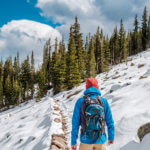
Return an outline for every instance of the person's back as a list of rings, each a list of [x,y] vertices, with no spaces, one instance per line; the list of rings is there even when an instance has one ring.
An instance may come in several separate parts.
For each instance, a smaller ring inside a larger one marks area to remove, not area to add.
[[[77,148],[77,143],[78,133],[80,125],[81,125],[80,144],[80,150],[104,150],[106,149],[106,145],[105,144],[107,140],[107,138],[105,132],[101,131],[100,131],[100,127],[103,128],[100,121],[99,125],[98,122],[96,126],[100,126],[99,127],[98,133],[99,132],[101,133],[96,134],[93,132],[94,128],[91,133],[94,133],[95,134],[87,134],[88,132],[86,131],[89,124],[93,124],[91,123],[89,123],[91,118],[93,119],[93,115],[89,120],[89,118],[84,120],[83,118],[85,118],[84,113],[85,109],[83,109],[85,106],[86,97],[88,96],[90,100],[91,99],[96,100],[100,97],[99,99],[98,101],[101,101],[102,103],[101,109],[103,105],[104,108],[104,116],[108,131],[108,144],[113,144],[114,140],[115,129],[114,128],[114,123],[111,112],[110,107],[106,99],[102,97],[101,98],[101,92],[100,94],[98,83],[96,79],[92,78],[91,78],[87,80],[86,85],[86,89],[84,93],[84,97],[78,99],[75,105],[74,111],[72,119],[72,125],[71,140],[72,150],[76,150]],[[101,115],[99,115],[103,113],[101,113],[97,115],[99,117],[99,121],[101,119]],[[96,122],[92,120],[91,122],[94,122],[94,126],[95,126]],[[94,118],[96,116],[95,114]],[[89,103],[88,106],[90,105]],[[97,135],[96,137],[94,136]],[[86,125],[86,129],[85,127]]]

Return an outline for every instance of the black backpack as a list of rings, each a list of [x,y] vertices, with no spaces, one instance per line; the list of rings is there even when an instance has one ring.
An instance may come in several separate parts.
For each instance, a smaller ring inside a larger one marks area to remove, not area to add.
[[[99,142],[101,137],[105,132],[105,114],[104,105],[102,101],[100,96],[98,94],[96,98],[90,98],[90,95],[86,95],[84,96],[85,100],[83,102],[81,110],[81,126],[82,124],[81,132],[89,138],[87,139],[95,140],[99,139]]]

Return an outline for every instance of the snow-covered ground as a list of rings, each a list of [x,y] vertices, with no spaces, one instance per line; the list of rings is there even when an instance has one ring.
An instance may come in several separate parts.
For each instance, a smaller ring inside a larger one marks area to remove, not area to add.
[[[129,58],[131,61],[128,62],[127,65],[124,63],[114,66],[112,68],[108,73],[104,73],[100,74],[96,77],[99,83],[100,90],[103,97],[107,98],[108,101],[111,107],[115,123],[116,134],[115,138],[115,142],[112,146],[108,146],[107,149],[116,150],[133,150],[133,147],[136,147],[135,150],[148,150],[150,146],[150,142],[145,142],[139,143],[139,140],[137,136],[137,131],[140,126],[150,121],[150,49],[146,51],[138,54]],[[85,82],[81,86],[77,87],[72,90],[63,92],[54,97],[61,100],[62,106],[69,118],[69,130],[71,130],[71,120],[74,106],[77,99],[82,96],[85,89]],[[142,147],[143,143],[147,143],[147,148]],[[146,137],[145,136],[145,140],[149,139],[150,136]],[[68,136],[69,141],[71,136]],[[79,94],[74,95],[76,92]],[[66,97],[71,96],[68,98]]]
[[[107,149],[116,150],[149,150],[150,144],[150,134],[146,135],[140,144],[139,140],[137,136],[137,131],[140,126],[146,123],[150,122],[150,49],[135,56],[128,58],[133,60],[130,60],[127,64],[123,63],[112,67],[108,73],[104,73],[97,75],[97,79],[99,83],[100,90],[103,97],[107,98],[108,101],[111,107],[115,123],[116,134],[115,139],[115,143],[111,146],[107,146]],[[68,116],[68,131],[71,131],[71,120],[74,106],[78,98],[82,96],[85,89],[85,82],[78,87],[76,87],[69,91],[65,91],[58,94],[52,97],[51,93],[50,91],[50,95],[44,98],[40,102],[36,103],[34,99],[27,104],[23,104],[7,111],[0,113],[0,150],[48,150],[50,146],[51,142],[51,135],[54,133],[60,134],[63,133],[61,123],[54,122],[54,118],[60,118],[58,112],[54,111],[53,106],[55,106],[54,99],[59,99],[59,107],[62,109],[65,116]],[[67,138],[69,144],[71,139],[68,133]],[[79,140],[78,143],[79,146]]]
[[[52,113],[51,109],[52,109],[50,104],[52,99],[47,97],[44,97],[41,102],[36,103],[35,100],[31,100],[29,103],[21,105],[9,110],[2,113],[0,113],[0,150],[44,150],[48,150],[50,145],[51,139],[51,132],[50,132],[52,121],[51,117],[52,117],[51,113]]]

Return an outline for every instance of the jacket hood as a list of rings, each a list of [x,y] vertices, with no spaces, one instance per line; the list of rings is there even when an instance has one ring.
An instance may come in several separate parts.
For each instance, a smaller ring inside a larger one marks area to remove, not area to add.
[[[84,95],[90,94],[94,94],[102,96],[101,95],[100,89],[99,91],[96,87],[92,86],[93,87],[90,87],[84,91]]]

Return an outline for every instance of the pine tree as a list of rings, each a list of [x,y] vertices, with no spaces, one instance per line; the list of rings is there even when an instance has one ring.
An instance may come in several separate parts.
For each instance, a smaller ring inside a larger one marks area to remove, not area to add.
[[[150,15],[149,17],[147,30],[147,47],[150,48]]]
[[[101,63],[101,46],[100,33],[99,28],[98,26],[97,30],[95,42],[95,55],[96,67],[97,73],[100,73],[101,69],[100,71]]]
[[[93,79],[96,75],[96,64],[94,50],[94,45],[93,36],[90,40],[89,46],[88,57],[88,65],[87,63],[88,67],[88,70],[87,71],[88,77],[93,77]]]
[[[108,71],[110,62],[110,53],[109,42],[108,35],[106,41],[104,38],[104,52],[105,50],[104,54],[105,60],[105,66],[104,64],[105,68],[104,66],[104,71]]]
[[[18,84],[17,79],[16,82],[13,78],[12,88],[11,97],[11,104],[13,105],[18,104],[20,92],[20,88]]]
[[[66,82],[65,78],[66,76],[66,66],[67,68],[66,63],[66,55],[65,48],[64,39],[62,39],[62,41],[59,45],[59,52],[61,57],[60,60],[59,67],[58,65],[60,77],[59,78],[59,88],[60,86],[59,91],[65,90],[66,88],[65,84],[66,85],[65,81]]]
[[[8,105],[13,105],[12,98],[12,84],[10,78],[10,76],[8,75],[5,81],[4,89],[5,93],[5,104],[8,108],[10,106]]]
[[[147,39],[147,11],[146,6],[145,6],[142,18],[142,45],[144,51],[146,49]]]
[[[34,61],[34,52],[32,50],[31,61],[31,88],[30,86],[31,90],[31,96],[33,99],[34,91],[35,91],[34,86],[35,81],[34,80],[35,76],[35,72]]]
[[[76,15],[75,20],[75,22],[72,28],[73,29],[73,33],[76,49],[77,53],[76,51],[77,58],[79,69],[79,71],[82,81],[85,81],[86,74],[85,73],[86,66],[84,65],[86,65],[85,62],[85,56],[86,52],[83,46],[83,42],[82,35],[80,32],[80,24],[78,23],[78,19]]]
[[[29,85],[31,84],[31,69],[29,61],[29,56],[27,56],[27,59],[26,59],[22,62],[21,67],[20,79],[22,84],[23,92],[23,98],[25,101],[26,97],[27,99],[26,94],[27,96],[29,91],[26,90],[29,89]]]
[[[3,83],[2,76],[0,76],[0,108],[4,107],[3,106]]]
[[[101,58],[100,58],[100,65],[99,68],[100,68],[100,72],[104,72],[105,71],[105,47],[104,46],[105,37],[104,36],[102,36],[104,34],[101,32]],[[101,30],[102,31],[102,30]]]
[[[37,72],[38,76],[37,74],[38,86],[38,90],[37,97],[36,98],[38,102],[43,96],[44,96],[46,88],[45,83],[46,79],[45,75],[44,70],[40,69],[42,70],[40,70]]]
[[[86,52],[88,51],[89,47],[89,43],[88,36],[86,36],[85,48]]]
[[[20,67],[19,64],[19,53],[17,53],[17,57],[15,57],[14,62],[13,69],[14,67],[14,78],[15,80],[19,80]]]
[[[134,25],[133,37],[132,46],[132,54],[136,54],[137,53],[139,49],[138,44],[138,27],[139,29],[138,24],[138,18],[136,14],[135,18]]]
[[[54,92],[54,94],[58,93],[60,91],[59,82],[60,75],[59,68],[60,70],[59,66],[60,60],[60,55],[58,51],[58,42],[56,37],[55,44],[55,50],[52,55],[52,85]]]
[[[127,39],[127,47],[128,55],[130,56],[132,53],[132,37],[130,36],[132,36],[130,31],[129,30],[127,37],[126,41]]]
[[[12,62],[12,57],[10,56],[6,61],[4,65],[4,82],[5,80],[8,76],[9,75],[11,82],[13,80],[13,76],[14,74]]]
[[[44,46],[44,50],[43,59],[42,69],[44,72],[46,77],[45,84],[47,85],[47,89],[50,89],[52,80],[52,72],[51,68],[52,70],[51,62],[52,64],[51,59],[51,39],[48,39],[48,40]]]
[[[81,77],[79,71],[78,60],[77,62],[76,47],[75,42],[72,30],[72,26],[70,29],[70,35],[69,39],[68,48],[66,59],[67,63],[66,61],[67,65],[66,76],[66,80],[67,88],[70,89],[74,87],[75,86],[79,85],[79,84],[81,81]]]
[[[0,77],[4,76],[3,75],[4,70],[3,66],[3,62],[1,58],[0,67]]]
[[[123,39],[124,41],[123,45],[124,43],[123,48],[123,58],[127,65],[127,58],[129,54],[128,53],[128,46],[127,48],[128,44],[128,41],[126,37],[126,34],[124,34]]]
[[[119,46],[119,37],[117,27],[114,29],[114,32],[110,40],[110,45],[111,51],[110,49],[111,53],[111,64],[115,64],[119,63],[119,55],[120,57],[119,49],[120,51]]]
[[[142,50],[142,30],[140,29],[138,33],[138,52],[141,52]]]
[[[125,47],[125,40],[124,42],[125,37],[124,39],[125,35],[125,33],[123,24],[123,20],[121,18],[120,25],[119,38],[119,64],[123,58],[125,49],[124,45]]]

